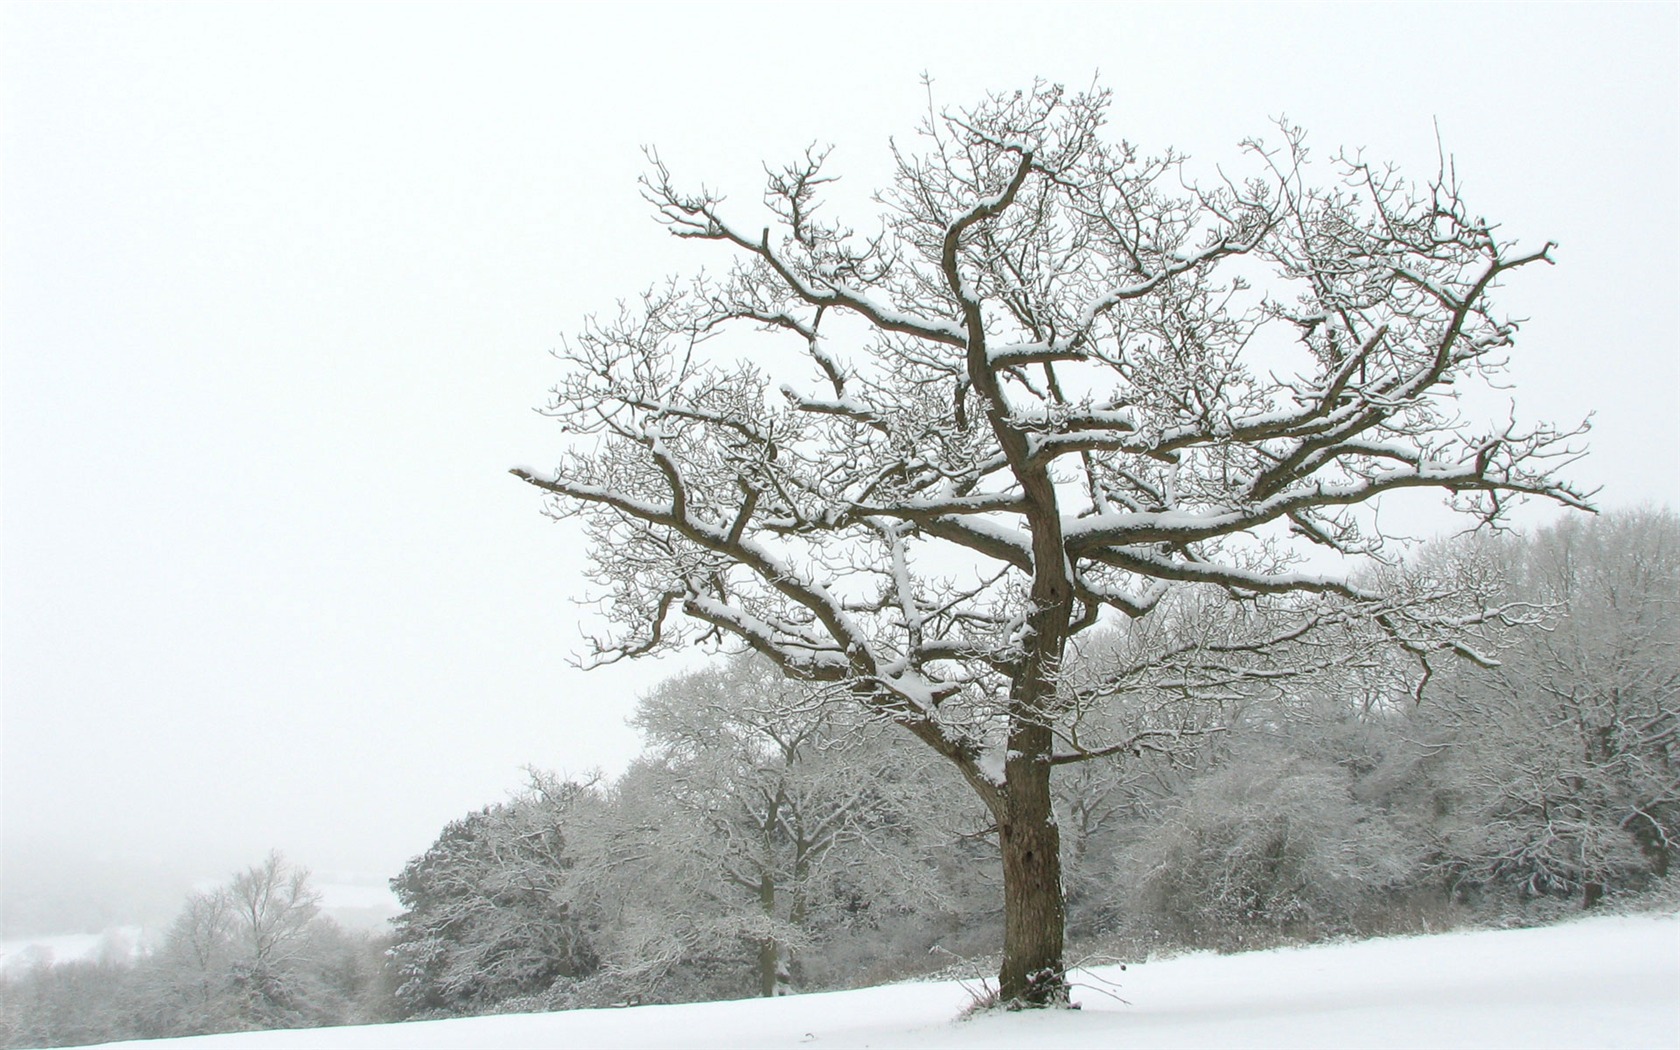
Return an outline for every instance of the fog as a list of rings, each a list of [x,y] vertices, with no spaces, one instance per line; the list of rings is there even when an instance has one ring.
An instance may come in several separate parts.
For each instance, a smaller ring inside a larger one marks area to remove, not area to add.
[[[592,616],[578,531],[549,522],[509,466],[553,462],[561,435],[539,415],[560,337],[584,315],[713,256],[665,236],[637,194],[643,144],[656,144],[676,175],[756,202],[762,164],[825,141],[859,201],[886,169],[889,136],[908,137],[927,104],[924,70],[943,104],[1045,78],[1084,86],[1096,74],[1117,93],[1115,132],[1154,152],[1172,145],[1211,167],[1280,114],[1306,127],[1319,153],[1359,146],[1425,178],[1445,143],[1471,203],[1525,243],[1558,240],[1557,266],[1519,273],[1498,301],[1526,323],[1510,371],[1518,417],[1571,423],[1595,411],[1590,455],[1566,472],[1608,506],[1680,502],[1669,424],[1680,371],[1666,309],[1672,297],[1680,9],[1672,5],[1559,6],[851,5],[497,7],[22,5],[0,7],[0,342],[3,347],[3,649],[0,676],[5,924],[51,926],[49,898],[163,897],[279,850],[319,871],[389,877],[453,818],[519,788],[524,768],[621,770],[638,746],[624,720],[638,692],[681,666],[669,660],[583,672],[574,665]],[[1393,527],[1427,533],[1446,523],[1421,505],[1399,505]]]

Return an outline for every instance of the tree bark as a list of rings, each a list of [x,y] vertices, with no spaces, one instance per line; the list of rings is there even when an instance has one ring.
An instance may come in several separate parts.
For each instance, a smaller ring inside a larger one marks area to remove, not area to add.
[[[1062,891],[1059,834],[1051,801],[1049,760],[1051,736],[1047,726],[1022,727],[1010,736],[1010,756],[1005,765],[1006,790],[1005,817],[998,822],[1004,877],[1005,907],[1005,947],[999,979],[999,1002],[1035,1006],[1066,1005],[1068,1001],[1064,947],[1065,910]]]

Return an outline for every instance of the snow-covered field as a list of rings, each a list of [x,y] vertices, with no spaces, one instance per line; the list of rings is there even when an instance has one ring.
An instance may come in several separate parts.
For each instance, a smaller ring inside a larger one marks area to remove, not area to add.
[[[493,1017],[381,1026],[257,1033],[113,1045],[138,1047],[323,1048],[715,1047],[1080,1048],[1177,1047],[1680,1047],[1680,917],[1671,915],[1592,918],[1547,928],[1401,938],[1226,956],[1199,954],[1095,971],[1081,978],[1080,1011],[985,1015],[968,1021],[953,1020],[970,999],[960,983],[910,983],[862,990],[759,1000]]]

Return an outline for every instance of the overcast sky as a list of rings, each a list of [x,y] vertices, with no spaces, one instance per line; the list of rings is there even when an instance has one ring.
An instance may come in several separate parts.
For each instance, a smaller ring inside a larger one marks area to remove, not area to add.
[[[1591,455],[1571,472],[1608,506],[1680,502],[1676,440],[1677,117],[1680,7],[1662,6],[894,4],[871,5],[310,6],[9,4],[0,10],[0,228],[3,352],[3,841],[7,855],[93,843],[113,856],[181,854],[215,875],[277,847],[313,867],[392,875],[450,820],[518,788],[524,764],[573,772],[621,768],[637,745],[624,720],[638,692],[675,668],[668,662],[585,674],[572,668],[584,584],[578,534],[541,517],[539,500],[506,469],[554,462],[561,435],[535,412],[556,369],[548,353],[584,314],[713,255],[665,236],[636,194],[642,144],[655,144],[678,176],[757,201],[762,161],[788,158],[811,141],[836,143],[834,166],[861,194],[885,171],[888,136],[908,137],[925,105],[923,70],[949,104],[1044,79],[1115,88],[1114,130],[1151,151],[1173,144],[1211,167],[1280,113],[1305,126],[1320,153],[1360,146],[1422,177],[1433,171],[1437,124],[1472,205],[1527,243],[1558,240],[1557,267],[1521,272],[1499,302],[1527,317],[1511,372],[1518,416],[1572,422],[1596,410]]]

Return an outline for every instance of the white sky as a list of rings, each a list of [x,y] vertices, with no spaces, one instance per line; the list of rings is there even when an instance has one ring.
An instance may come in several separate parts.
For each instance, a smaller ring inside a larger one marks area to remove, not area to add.
[[[641,144],[654,143],[679,176],[757,201],[761,161],[787,159],[810,141],[838,143],[834,165],[862,191],[884,171],[887,136],[908,137],[923,107],[922,70],[950,104],[1042,78],[1116,88],[1115,131],[1152,151],[1171,144],[1213,164],[1280,113],[1307,127],[1320,154],[1355,145],[1429,175],[1437,120],[1473,205],[1526,241],[1559,240],[1558,267],[1522,273],[1499,301],[1528,317],[1512,370],[1519,416],[1570,421],[1597,409],[1592,456],[1572,472],[1608,506],[1680,502],[1673,413],[1680,382],[1673,325],[1680,7],[1674,6],[895,4],[330,7],[14,4],[0,8],[0,343],[3,347],[3,666],[3,842],[8,855],[93,841],[114,854],[181,853],[219,874],[276,846],[310,866],[392,875],[451,819],[519,787],[522,767],[617,770],[637,746],[622,718],[671,663],[584,674],[573,669],[582,564],[577,535],[540,517],[538,498],[505,470],[553,462],[561,435],[535,412],[555,371],[547,352],[585,314],[714,254],[667,239],[636,194]]]

